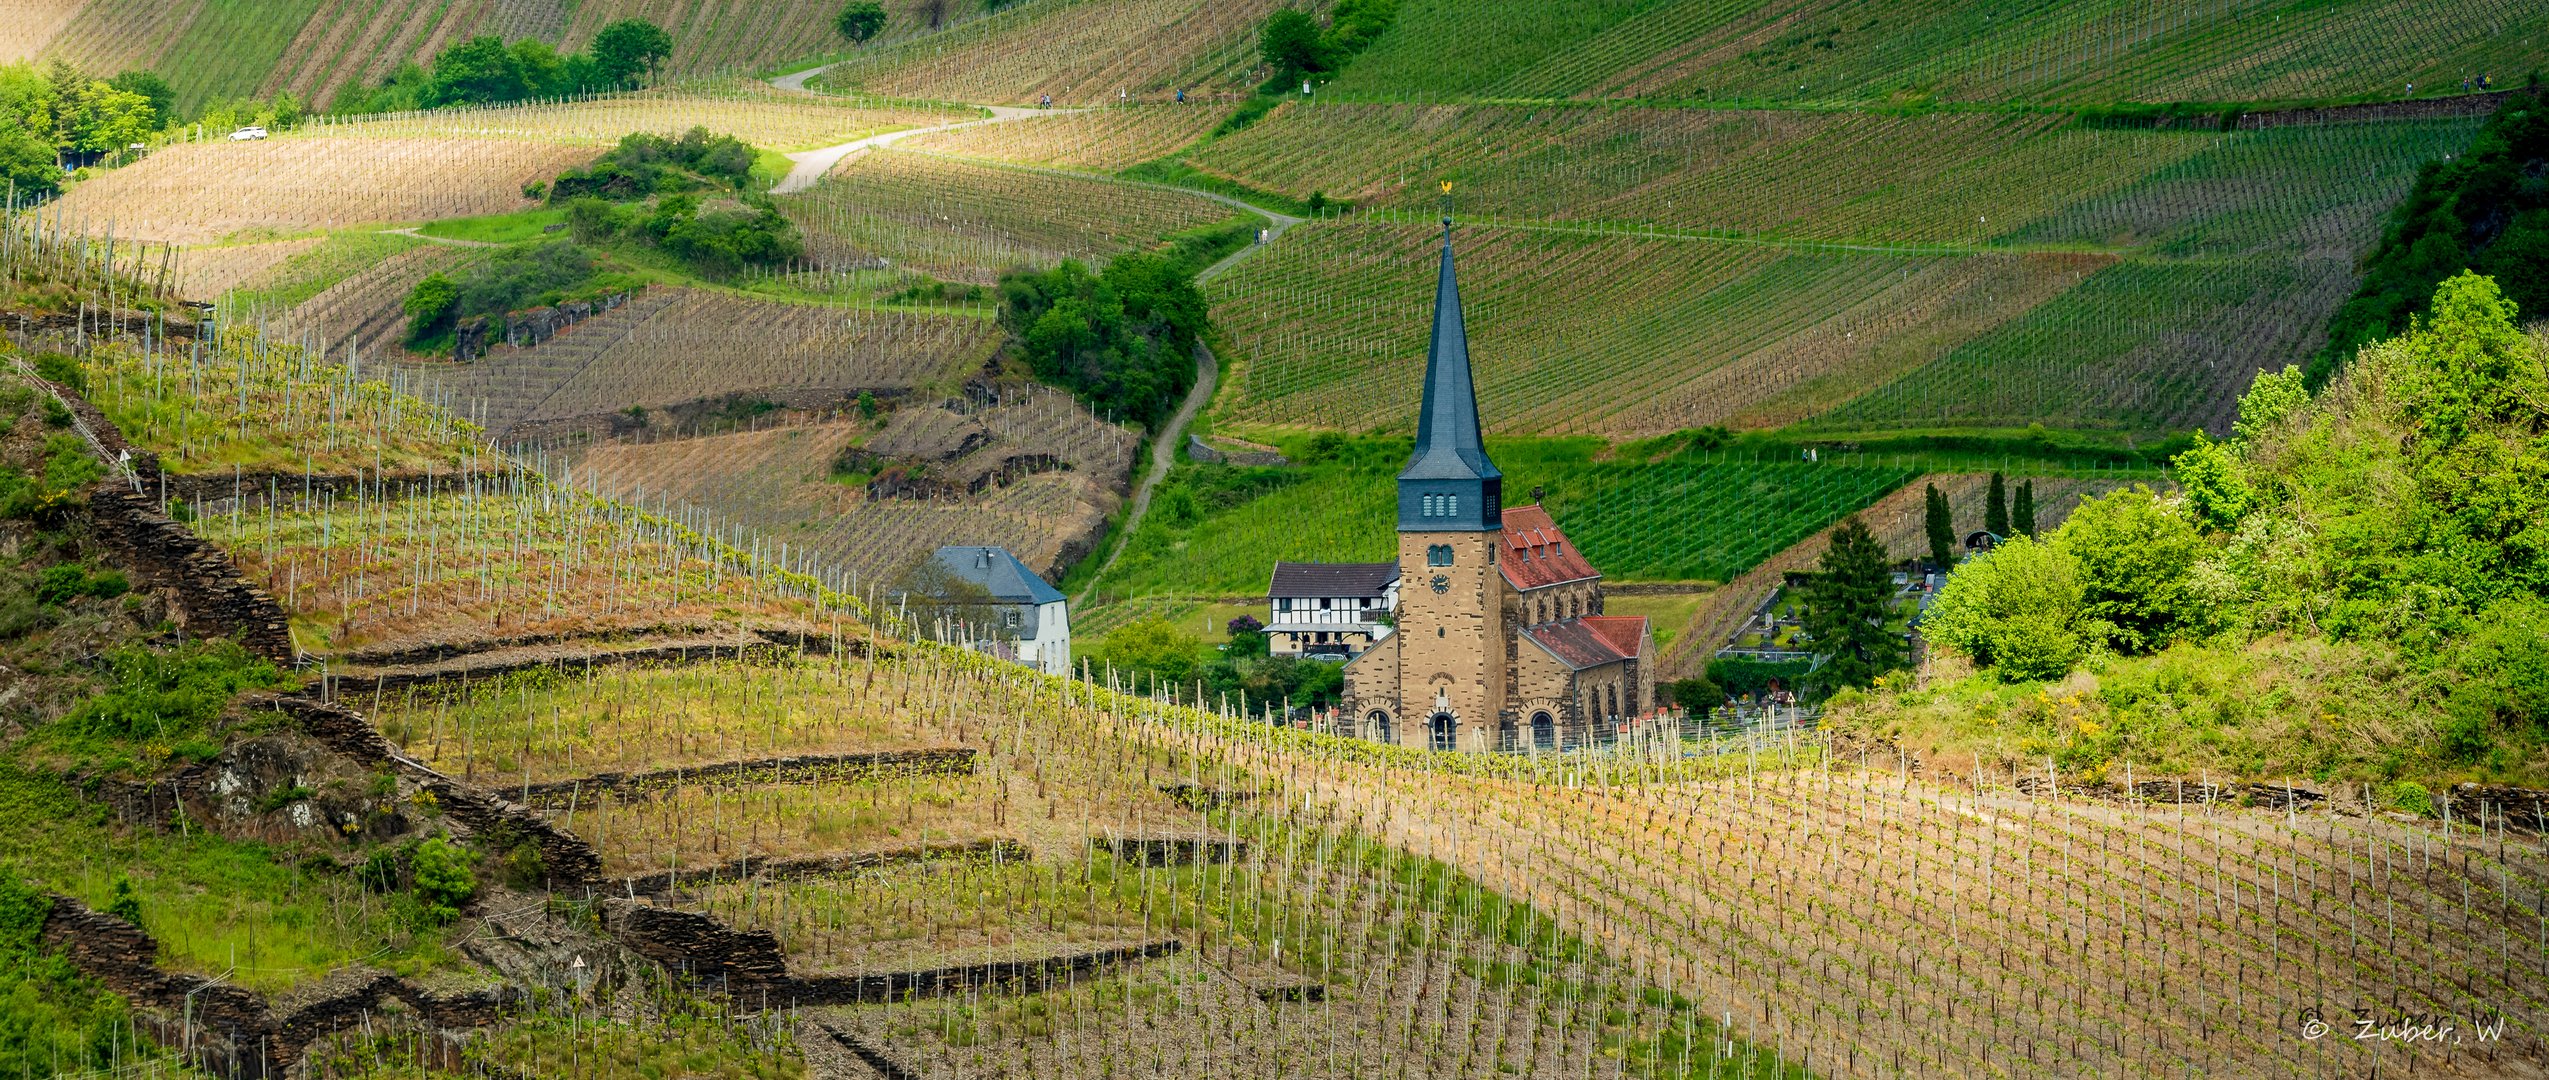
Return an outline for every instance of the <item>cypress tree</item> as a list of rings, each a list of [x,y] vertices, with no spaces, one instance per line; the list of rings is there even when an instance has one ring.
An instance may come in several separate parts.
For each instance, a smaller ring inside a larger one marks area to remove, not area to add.
[[[1990,477],[1984,529],[1995,536],[2004,538],[2010,535],[2010,521],[2003,474],[1995,471]]]
[[[2016,492],[2012,512],[2012,524],[2018,534],[2033,537],[2036,533],[2035,505],[2032,480],[2022,481]]]
[[[1904,641],[1886,625],[1895,591],[1887,552],[1855,514],[1836,527],[1817,573],[1804,586],[1805,611],[1802,622],[1816,652],[1829,658],[1819,677],[1832,687],[1867,686],[1878,676],[1904,664]]]
[[[1942,570],[1952,567],[1954,562],[1954,535],[1951,510],[1948,500],[1933,484],[1927,484],[1925,499],[1925,521],[1927,538],[1933,563]]]

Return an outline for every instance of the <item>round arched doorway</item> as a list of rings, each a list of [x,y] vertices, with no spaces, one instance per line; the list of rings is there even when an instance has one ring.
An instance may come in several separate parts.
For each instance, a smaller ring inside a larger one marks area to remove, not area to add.
[[[1555,723],[1551,714],[1545,711],[1540,711],[1533,714],[1530,720],[1532,746],[1538,749],[1555,749],[1557,744]]]
[[[1438,751],[1448,751],[1456,749],[1457,729],[1457,722],[1450,713],[1436,713],[1429,720],[1431,748]]]
[[[1388,743],[1395,743],[1390,715],[1386,711],[1376,710],[1367,715],[1367,737],[1377,742]]]

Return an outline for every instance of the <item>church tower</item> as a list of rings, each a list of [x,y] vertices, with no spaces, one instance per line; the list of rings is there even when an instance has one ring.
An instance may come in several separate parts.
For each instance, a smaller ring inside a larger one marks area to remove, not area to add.
[[[1484,751],[1494,747],[1507,694],[1507,658],[1502,579],[1496,561],[1502,527],[1501,475],[1483,448],[1447,215],[1422,407],[1412,458],[1398,477],[1400,600],[1397,633],[1400,640],[1397,741],[1405,746]]]

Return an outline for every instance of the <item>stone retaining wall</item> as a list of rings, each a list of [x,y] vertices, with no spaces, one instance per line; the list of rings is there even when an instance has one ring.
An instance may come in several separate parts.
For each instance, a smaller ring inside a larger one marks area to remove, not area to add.
[[[184,630],[198,636],[234,636],[252,653],[288,667],[298,659],[285,612],[273,598],[242,575],[223,550],[153,509],[149,500],[111,482],[99,485],[90,496],[90,515],[99,535],[123,565],[150,586],[171,588],[177,595]]]
[[[146,931],[121,918],[89,909],[73,898],[53,894],[40,934],[43,944],[62,953],[80,971],[147,1010],[143,1021],[162,1045],[193,1048],[196,1064],[215,1075],[258,1078],[284,1075],[316,1038],[364,1024],[369,1013],[388,1000],[402,1001],[439,1027],[477,1027],[494,1023],[507,1000],[491,990],[443,999],[392,973],[366,968],[342,968],[296,1009],[280,1016],[259,994],[198,976],[162,971],[155,963],[159,945]]]
[[[1002,838],[978,840],[960,844],[929,844],[877,852],[820,855],[780,859],[741,859],[701,868],[667,871],[624,879],[605,888],[606,893],[655,896],[669,893],[682,886],[724,881],[777,881],[834,875],[895,865],[936,860],[1029,862],[1033,853],[1017,841]]]
[[[562,807],[570,800],[602,794],[623,795],[663,791],[686,786],[720,784],[811,783],[889,775],[972,775],[976,768],[977,750],[959,747],[880,752],[802,755],[634,773],[600,773],[579,779],[529,784],[521,789],[526,804],[543,807]]]
[[[806,1006],[893,1002],[914,996],[938,996],[992,987],[1019,992],[1033,992],[1073,981],[1102,969],[1123,963],[1172,956],[1183,949],[1182,941],[1172,938],[1145,943],[1033,960],[1005,961],[913,971],[857,975],[831,975],[794,978],[770,994],[771,1003]]]
[[[1223,864],[1234,862],[1245,857],[1247,846],[1245,842],[1212,837],[1176,836],[1172,837],[1136,837],[1090,838],[1092,850],[1105,852],[1118,860],[1141,866],[1159,867],[1193,865],[1198,863]]]

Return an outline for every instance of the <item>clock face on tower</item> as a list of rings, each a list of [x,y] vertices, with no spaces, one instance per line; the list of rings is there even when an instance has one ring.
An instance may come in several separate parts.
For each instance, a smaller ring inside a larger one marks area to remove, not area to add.
[[[1431,578],[1430,585],[1433,591],[1439,594],[1447,593],[1450,585],[1448,579],[1445,575],[1437,574]]]

